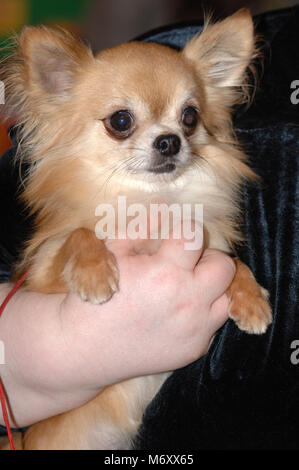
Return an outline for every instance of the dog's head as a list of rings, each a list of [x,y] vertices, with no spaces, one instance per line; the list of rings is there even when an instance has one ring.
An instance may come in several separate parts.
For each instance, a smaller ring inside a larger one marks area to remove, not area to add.
[[[238,152],[223,152],[222,156],[208,149],[212,145],[224,145],[233,143],[231,120],[232,106],[243,99],[248,67],[255,55],[255,44],[252,18],[247,10],[241,10],[232,16],[216,24],[207,24],[202,33],[191,40],[181,52],[155,43],[130,42],[102,52],[94,56],[86,46],[63,31],[26,27],[19,38],[17,53],[4,70],[4,80],[7,84],[8,103],[23,125],[24,142],[35,166],[41,191],[58,191],[70,177],[74,185],[85,182],[81,188],[87,192],[105,181],[117,181],[129,186],[138,182],[139,188],[147,184],[164,185],[174,181],[188,171],[198,171],[209,162],[220,172],[232,173],[226,168],[241,159]]]

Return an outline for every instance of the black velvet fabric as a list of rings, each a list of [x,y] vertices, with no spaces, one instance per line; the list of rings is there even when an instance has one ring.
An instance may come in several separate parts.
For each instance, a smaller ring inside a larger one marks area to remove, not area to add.
[[[265,69],[253,106],[248,110],[236,109],[235,126],[250,158],[251,165],[262,178],[262,183],[244,188],[244,232],[248,242],[238,249],[240,258],[250,266],[259,282],[270,291],[270,297],[275,320],[265,335],[257,336],[241,332],[232,321],[228,321],[217,334],[207,354],[196,362],[173,373],[147,410],[136,447],[144,450],[173,449],[299,449],[299,364],[291,363],[292,342],[299,339],[299,317],[297,313],[298,215],[299,105],[291,104],[291,83],[299,78],[299,7],[263,14],[256,19],[257,27],[265,39]],[[16,202],[18,171],[12,167],[13,148],[0,161],[1,228],[0,233],[0,268],[3,281],[7,279],[11,264],[15,259],[29,227],[21,208]],[[193,24],[173,27],[155,32],[139,39],[159,42],[179,48],[200,29],[200,25]]]
[[[24,244],[30,233],[32,228],[32,223],[19,199],[20,183],[20,174],[25,175],[26,169],[24,164],[20,167],[13,163],[17,145],[14,128],[10,128],[10,134],[13,145],[0,159],[0,282],[6,282],[10,280],[10,268],[16,262]]]
[[[185,368],[173,373],[147,410],[136,448],[145,449],[299,449],[299,365],[292,364],[290,357],[292,352],[291,343],[299,337],[299,319],[297,303],[298,231],[299,105],[291,104],[291,83],[299,77],[299,7],[261,15],[256,20],[258,30],[264,37],[265,70],[253,106],[246,112],[239,110],[236,114],[235,124],[240,138],[250,156],[251,165],[262,178],[262,183],[257,186],[244,188],[244,233],[248,242],[238,250],[240,258],[250,266],[259,282],[269,290],[274,314],[273,324],[266,334],[259,336],[249,335],[240,331],[232,321],[228,321],[217,335],[208,352],[204,357]],[[181,46],[196,30],[196,26],[156,33],[149,39],[168,44]]]

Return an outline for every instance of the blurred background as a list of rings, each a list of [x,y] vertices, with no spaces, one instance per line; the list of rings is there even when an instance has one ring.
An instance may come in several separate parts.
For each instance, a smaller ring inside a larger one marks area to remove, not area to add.
[[[216,19],[224,17],[245,6],[254,14],[299,4],[299,0],[0,0],[0,41],[3,45],[11,34],[20,30],[24,24],[33,24],[60,25],[85,39],[91,45],[92,49],[96,52],[106,47],[112,46],[131,39],[148,31],[168,24],[191,20],[203,20],[203,11],[213,11]],[[0,106],[0,155],[10,144],[7,134],[7,125],[1,124],[1,103]]]

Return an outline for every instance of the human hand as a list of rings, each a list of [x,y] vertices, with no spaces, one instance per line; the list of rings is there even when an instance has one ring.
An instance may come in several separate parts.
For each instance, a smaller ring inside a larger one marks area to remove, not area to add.
[[[164,240],[156,255],[132,254],[124,243],[115,243],[110,247],[116,255],[120,273],[120,289],[107,304],[96,306],[82,301],[72,293],[65,295],[48,295],[19,291],[10,302],[1,319],[0,335],[5,344],[6,365],[1,367],[1,373],[9,398],[15,421],[20,427],[79,406],[94,396],[106,385],[132,377],[176,369],[193,361],[205,353],[215,332],[227,320],[228,300],[224,293],[234,277],[234,263],[225,254],[212,250],[206,250],[201,257],[201,251],[184,251],[184,240]]]

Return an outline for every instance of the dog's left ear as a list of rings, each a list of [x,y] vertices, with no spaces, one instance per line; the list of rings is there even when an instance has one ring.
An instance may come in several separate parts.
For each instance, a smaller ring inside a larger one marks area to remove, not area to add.
[[[220,22],[211,25],[207,24],[201,34],[190,41],[183,50],[183,55],[194,63],[201,77],[205,80],[207,85],[215,88],[224,87],[242,86],[245,72],[255,53],[255,45],[253,21],[249,10],[245,9],[241,9],[235,14]]]

